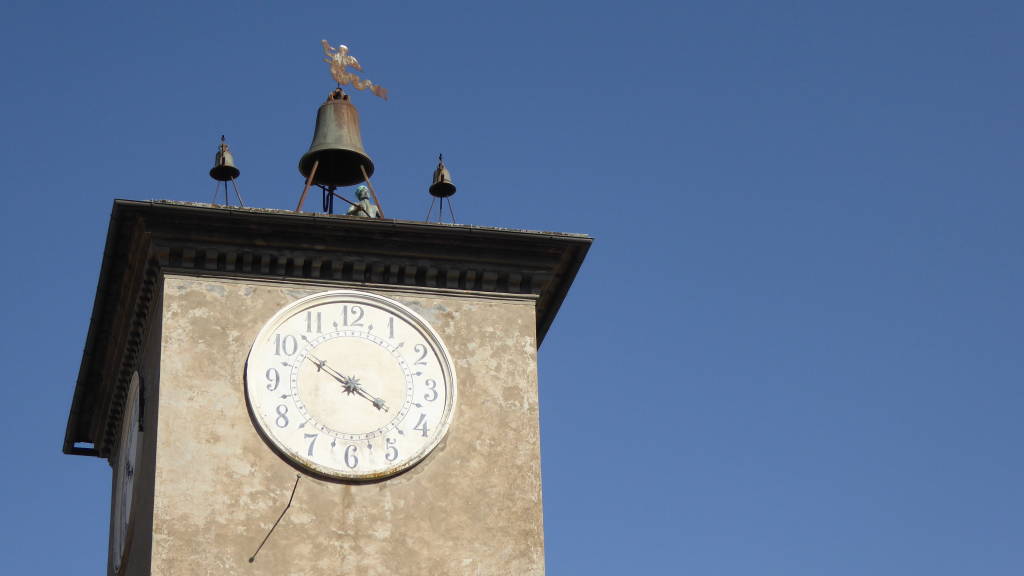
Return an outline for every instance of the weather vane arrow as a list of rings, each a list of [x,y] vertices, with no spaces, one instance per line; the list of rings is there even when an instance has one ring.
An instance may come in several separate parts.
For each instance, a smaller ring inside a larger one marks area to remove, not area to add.
[[[377,96],[387,100],[388,96],[387,90],[381,86],[373,84],[371,81],[362,79],[356,74],[347,68],[362,72],[362,68],[357,59],[348,53],[348,46],[341,44],[335,49],[326,40],[322,40],[325,57],[323,61],[329,64],[332,76],[339,86],[349,85],[358,90],[369,90]]]

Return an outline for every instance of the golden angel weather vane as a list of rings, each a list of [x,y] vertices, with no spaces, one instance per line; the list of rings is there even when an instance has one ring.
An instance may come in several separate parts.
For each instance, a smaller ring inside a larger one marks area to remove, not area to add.
[[[357,59],[348,53],[348,46],[341,44],[335,49],[326,40],[322,40],[325,57],[324,62],[330,64],[331,74],[339,86],[350,85],[357,90],[369,90],[377,96],[387,100],[388,96],[386,89],[367,80],[362,79],[353,72],[346,69],[351,68],[362,73],[362,68]]]

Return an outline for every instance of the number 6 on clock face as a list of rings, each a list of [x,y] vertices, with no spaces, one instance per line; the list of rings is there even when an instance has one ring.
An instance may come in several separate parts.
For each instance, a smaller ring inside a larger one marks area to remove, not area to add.
[[[326,477],[354,481],[385,478],[414,466],[430,453],[445,436],[454,412],[457,387],[454,369],[447,350],[437,333],[424,319],[403,304],[379,295],[353,290],[336,290],[305,297],[281,309],[264,325],[251,348],[246,366],[246,395],[256,427],[267,442],[283,457],[300,467]]]

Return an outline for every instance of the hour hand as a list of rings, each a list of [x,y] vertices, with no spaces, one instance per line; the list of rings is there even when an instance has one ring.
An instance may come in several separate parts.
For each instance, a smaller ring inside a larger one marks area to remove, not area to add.
[[[309,354],[308,356],[316,366],[318,371],[324,371],[344,385],[349,385],[349,379],[344,376],[332,368],[328,367],[326,361],[318,358],[314,354]]]

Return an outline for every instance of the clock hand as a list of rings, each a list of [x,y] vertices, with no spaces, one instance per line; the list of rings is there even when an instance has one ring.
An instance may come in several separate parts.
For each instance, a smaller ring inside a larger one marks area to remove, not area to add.
[[[326,361],[318,358],[311,353],[306,356],[311,358],[317,366],[318,370],[322,370],[340,382],[343,386],[346,393],[351,394],[355,393],[369,401],[379,410],[389,411],[383,399],[374,396],[365,391],[362,385],[356,379],[346,377],[332,368],[327,366]]]
[[[361,384],[357,382],[355,384],[355,392],[370,401],[376,409],[388,412],[389,410],[383,399],[371,395],[362,388]]]
[[[323,370],[348,388],[348,387],[353,385],[348,378],[338,372],[327,366],[326,361],[320,359],[311,353],[306,356],[311,359],[312,359],[318,370]]]

